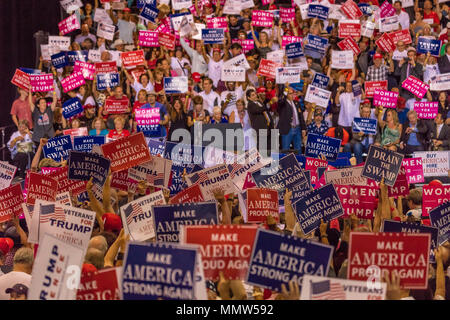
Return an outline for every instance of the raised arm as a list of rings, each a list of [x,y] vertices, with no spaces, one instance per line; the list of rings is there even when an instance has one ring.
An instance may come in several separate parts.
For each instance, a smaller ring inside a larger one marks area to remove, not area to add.
[[[53,91],[53,99],[51,104],[51,108],[52,112],[54,112],[56,108],[57,102],[58,100],[56,95],[56,91]]]
[[[251,25],[251,30],[253,39],[255,44],[257,48],[260,48],[260,43],[257,38],[254,31],[253,25]]]
[[[102,205],[100,203],[95,197],[92,190],[93,184],[92,180],[94,179],[92,178],[91,178],[86,185],[86,187],[90,201],[90,205],[91,209],[96,212],[96,219],[98,223],[100,226],[100,230],[103,231],[104,229],[104,224],[102,218],[102,217],[105,212]]]
[[[104,185],[103,188],[103,207],[105,212],[115,212],[111,204],[111,186],[110,188],[112,174],[109,172]]]
[[[32,113],[34,112],[35,106],[32,100],[32,95],[33,97],[32,93],[31,88],[30,88],[28,96],[28,100],[31,112]]]
[[[48,141],[49,140],[45,138],[41,138],[40,141],[40,143],[37,149],[32,161],[31,166],[32,171],[36,172],[38,168],[43,148],[47,143]]]

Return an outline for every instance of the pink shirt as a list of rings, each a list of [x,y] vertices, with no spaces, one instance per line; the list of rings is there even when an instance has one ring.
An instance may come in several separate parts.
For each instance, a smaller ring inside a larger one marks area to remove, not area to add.
[[[18,121],[23,120],[27,120],[29,123],[29,129],[32,129],[33,127],[32,115],[31,114],[30,106],[27,99],[24,101],[19,98],[13,102],[10,114],[15,115],[18,119]]]

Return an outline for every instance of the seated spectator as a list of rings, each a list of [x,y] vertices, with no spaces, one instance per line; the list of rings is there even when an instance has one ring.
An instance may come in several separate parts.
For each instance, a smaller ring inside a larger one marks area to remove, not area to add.
[[[402,131],[400,140],[399,151],[407,155],[413,154],[413,152],[418,151],[422,151],[426,150],[426,140],[428,129],[426,125],[423,120],[418,119],[416,111],[410,110],[407,115],[408,119],[402,127]]]
[[[7,145],[11,153],[12,164],[18,168],[16,175],[23,179],[25,178],[26,170],[30,163],[33,156],[33,146],[32,135],[28,127],[28,120],[20,120],[18,127],[19,130],[13,133]]]
[[[107,138],[109,139],[116,140],[125,137],[129,136],[130,134],[128,130],[124,129],[125,124],[125,120],[124,118],[119,116],[114,119],[114,130],[112,130],[108,133]]]
[[[448,150],[450,146],[450,127],[445,123],[446,115],[438,113],[435,119],[432,127],[431,136],[431,141],[430,150],[437,151]]]

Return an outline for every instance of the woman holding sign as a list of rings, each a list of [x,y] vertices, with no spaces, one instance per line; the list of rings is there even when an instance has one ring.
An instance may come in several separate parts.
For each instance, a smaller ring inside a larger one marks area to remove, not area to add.
[[[32,113],[33,123],[33,134],[32,139],[37,147],[41,138],[50,138],[54,137],[55,133],[53,123],[54,117],[54,113],[56,106],[57,102],[56,91],[53,92],[53,100],[49,108],[47,105],[47,102],[45,98],[41,98],[36,101],[36,106],[33,102],[31,88],[28,96],[29,100],[30,109]]]
[[[383,112],[382,113],[383,107],[378,105],[378,122],[381,128],[381,140],[374,144],[376,145],[380,145],[383,147],[392,151],[397,151],[398,145],[400,142],[400,137],[402,130],[402,126],[398,120],[398,114],[394,109],[390,109],[386,111],[386,120],[384,121],[382,116]]]

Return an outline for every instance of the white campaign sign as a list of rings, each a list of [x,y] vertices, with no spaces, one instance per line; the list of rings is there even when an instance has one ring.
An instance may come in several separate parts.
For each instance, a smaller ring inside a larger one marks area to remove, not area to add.
[[[223,67],[221,73],[221,80],[224,81],[232,81],[243,82],[245,81],[246,69],[242,67],[231,66],[229,67]]]
[[[315,104],[324,108],[327,108],[329,99],[331,95],[331,91],[330,91],[316,87],[312,85],[309,85],[307,91],[305,99],[305,101],[312,103],[317,103]]]
[[[335,69],[352,69],[354,66],[354,62],[353,55],[354,57],[353,51],[349,50],[341,51],[332,50],[332,63],[331,67]]]
[[[282,67],[276,69],[276,83],[278,84],[293,83],[298,83],[300,82],[300,78],[301,70],[299,67]]]

